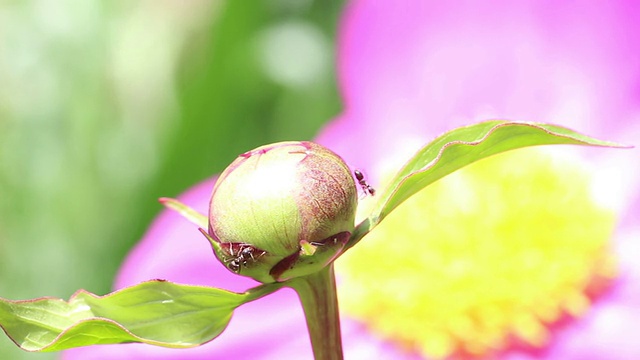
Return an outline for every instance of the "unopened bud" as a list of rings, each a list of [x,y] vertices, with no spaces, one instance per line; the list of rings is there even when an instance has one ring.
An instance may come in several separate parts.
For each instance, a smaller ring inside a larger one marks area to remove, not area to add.
[[[214,188],[210,202],[208,234],[212,241],[217,256],[231,271],[252,277],[263,282],[281,281],[293,277],[308,274],[325,266],[337,256],[353,231],[357,202],[357,190],[349,169],[340,157],[323,146],[310,142],[282,142],[260,147],[241,155],[221,174]]]

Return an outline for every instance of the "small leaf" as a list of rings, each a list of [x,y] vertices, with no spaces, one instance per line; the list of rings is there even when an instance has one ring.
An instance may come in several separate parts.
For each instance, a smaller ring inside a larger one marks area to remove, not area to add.
[[[21,348],[28,351],[57,351],[86,345],[138,342],[167,347],[182,348],[198,346],[215,338],[225,329],[235,308],[242,304],[256,299],[277,290],[279,286],[260,286],[239,294],[216,288],[182,285],[160,280],[154,280],[123,289],[101,297],[80,289],[69,301],[53,298],[41,298],[32,300],[12,301],[0,298],[0,325],[9,337]]]
[[[490,121],[455,129],[437,138],[417,152],[394,177],[387,188],[379,194],[379,199],[368,218],[358,225],[350,241],[348,248],[356,243],[394,209],[410,197],[430,184],[463,167],[481,159],[506,151],[535,145],[568,144],[607,147],[625,147],[621,145],[589,137],[559,126],[546,124],[499,121]]]
[[[208,220],[206,216],[200,213],[194,209],[176,199],[164,197],[159,199],[160,203],[167,208],[177,212],[183,217],[187,220],[201,228],[208,228]]]

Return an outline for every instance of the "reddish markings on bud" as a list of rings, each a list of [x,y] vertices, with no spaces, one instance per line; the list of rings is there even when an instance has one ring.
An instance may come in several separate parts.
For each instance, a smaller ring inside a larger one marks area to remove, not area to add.
[[[354,170],[354,174],[363,191],[365,195],[369,195],[374,196],[375,194],[375,189],[367,183],[365,179],[364,180],[364,176],[358,169]]]
[[[338,155],[318,144],[304,141],[300,142],[285,142],[268,145],[243,153],[221,174],[213,190],[209,210],[208,236],[218,243],[217,258],[232,272],[250,276],[259,281],[278,280],[281,274],[300,274],[310,271],[317,271],[317,266],[325,266],[328,259],[333,259],[343,245],[336,243],[330,246],[324,242],[338,234],[350,234],[355,226],[355,214],[357,203],[357,186],[347,165]],[[300,246],[305,243],[325,245],[321,251],[306,251]],[[269,271],[278,263],[277,270]]]
[[[304,255],[302,249],[298,252],[286,257],[272,267],[269,274],[278,281],[284,281],[291,278],[299,276],[303,276],[319,269],[327,265],[341,254],[345,244],[348,242],[351,232],[340,232],[320,241],[307,243],[315,248],[311,255]]]
[[[306,221],[302,222],[302,236],[298,240],[321,241],[337,232],[328,231],[331,226],[339,225],[335,230],[346,230],[354,222],[355,204],[357,204],[357,192],[348,168],[344,162],[334,154],[316,144],[312,144],[306,151],[307,155],[300,163],[298,174],[301,191],[297,195],[297,202],[305,205],[299,207],[299,212]]]
[[[288,142],[280,142],[282,143],[278,143],[267,146],[265,146],[249,151],[239,155],[240,157],[247,158],[257,155],[263,155],[267,153],[267,152],[278,148],[291,146],[292,145]],[[290,151],[289,153],[293,154],[297,153],[298,154],[307,154],[307,152],[305,151]]]

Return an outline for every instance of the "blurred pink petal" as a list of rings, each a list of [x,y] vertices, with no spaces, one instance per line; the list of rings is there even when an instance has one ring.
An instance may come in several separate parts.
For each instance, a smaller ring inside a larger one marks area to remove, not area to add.
[[[338,120],[328,125],[318,139],[359,166],[368,167],[375,177],[379,164],[416,149],[410,149],[451,128],[489,118],[502,118],[516,120],[554,122],[602,137],[634,144],[640,136],[640,46],[636,33],[640,34],[640,9],[631,1],[602,3],[533,1],[529,2],[492,2],[491,6],[478,2],[359,2],[352,3],[342,29],[340,77],[343,81],[346,109]],[[536,354],[512,353],[507,358],[518,359],[542,358],[553,359],[640,359],[640,347],[631,336],[640,318],[640,264],[636,260],[640,254],[638,222],[640,215],[640,150],[586,152],[595,163],[603,177],[599,190],[614,198],[621,212],[620,227],[614,239],[622,273],[618,287],[593,308],[586,318],[571,324],[557,334],[551,348]]]
[[[352,166],[366,170],[375,179],[384,163],[405,156],[446,129],[490,118],[554,122],[608,139],[632,143],[640,137],[640,9],[634,1],[593,2],[509,1],[486,2],[464,1],[457,2],[389,1],[355,1],[348,6],[341,27],[339,72],[345,104],[344,114],[326,127],[316,140],[342,155]],[[637,220],[640,216],[640,153],[636,150],[613,152],[609,150],[588,153],[604,173],[602,183],[618,200],[622,221],[614,240],[622,271],[620,282],[594,306],[584,319],[572,322],[558,330],[550,347],[536,354],[515,352],[504,355],[509,359],[640,359],[640,345],[632,338],[640,318],[640,246]],[[211,343],[197,349],[173,350],[143,345],[101,346],[66,351],[65,359],[190,359],[224,357],[255,358],[312,358],[301,308],[293,292],[286,290],[239,308],[225,333]],[[164,210],[126,260],[115,284],[119,288],[157,277],[183,283],[210,285],[241,292],[255,282],[234,276],[215,261],[208,244],[191,224]],[[342,318],[346,358],[411,358],[388,344],[376,341],[362,326]],[[180,199],[205,214],[213,180],[194,187]]]
[[[332,144],[334,150],[361,166],[368,166],[370,161],[385,158],[390,151],[412,139],[414,148],[446,130],[490,118],[501,118],[513,120],[554,122],[602,137],[631,142],[632,138],[618,134],[631,124],[638,126],[638,114],[640,46],[636,34],[640,33],[640,16],[634,1],[607,2],[497,1],[488,3],[475,1],[439,2],[414,0],[401,2],[381,1],[355,1],[350,4],[342,22],[339,50],[340,58],[339,74],[346,109],[338,120],[329,125],[317,140],[321,143]]]

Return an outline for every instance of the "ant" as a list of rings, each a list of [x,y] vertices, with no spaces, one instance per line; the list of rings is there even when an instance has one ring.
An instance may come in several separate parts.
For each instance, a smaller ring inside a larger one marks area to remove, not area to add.
[[[232,257],[230,258],[225,258],[224,261],[228,269],[236,273],[237,273],[241,270],[242,266],[247,266],[249,261],[255,262],[257,258],[261,257],[267,252],[261,251],[260,255],[254,257],[254,252],[256,249],[250,245],[246,244],[238,244],[239,248],[238,252],[234,254],[233,248],[236,243],[230,243],[229,252]]]
[[[361,187],[365,194],[365,195],[369,195],[374,196],[375,194],[375,189],[367,183],[365,179],[364,180],[364,176],[358,169],[354,170],[354,174],[356,179],[359,183]]]

